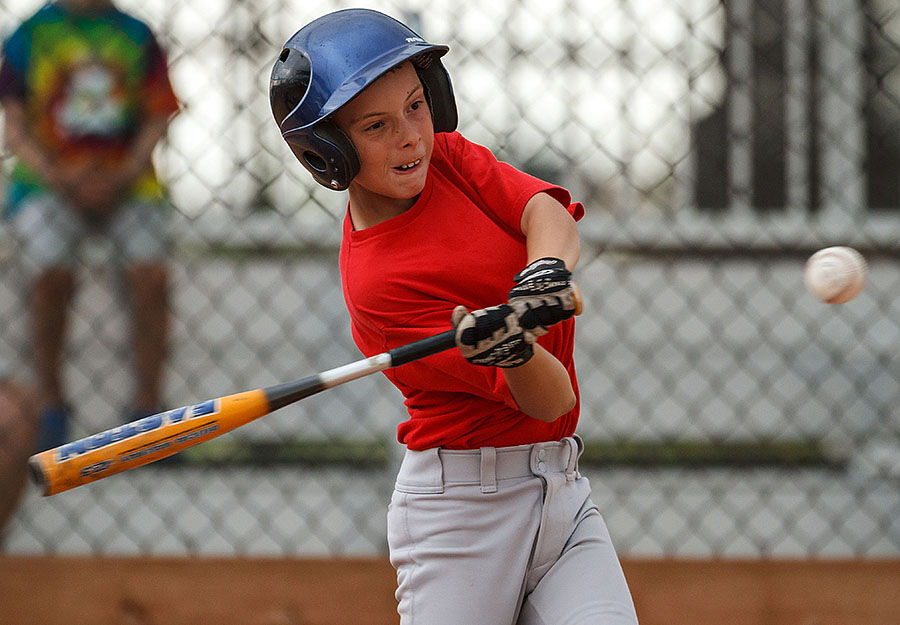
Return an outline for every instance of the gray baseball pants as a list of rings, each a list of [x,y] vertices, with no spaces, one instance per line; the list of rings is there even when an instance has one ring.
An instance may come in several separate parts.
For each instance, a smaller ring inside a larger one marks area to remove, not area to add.
[[[388,538],[391,560],[398,577],[397,601],[402,625],[637,625],[637,619],[629,589],[603,519],[590,498],[590,482],[578,472],[577,461],[583,447],[579,437],[559,441],[512,447],[461,451],[437,449],[405,452],[388,513]]]

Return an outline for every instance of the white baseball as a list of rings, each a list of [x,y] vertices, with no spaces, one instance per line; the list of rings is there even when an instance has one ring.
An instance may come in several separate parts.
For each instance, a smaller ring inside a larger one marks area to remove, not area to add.
[[[866,281],[868,266],[863,256],[854,248],[843,246],[836,246],[822,249],[813,254],[806,263],[804,278],[807,288],[823,302],[831,304],[840,304],[850,301],[860,293]]]

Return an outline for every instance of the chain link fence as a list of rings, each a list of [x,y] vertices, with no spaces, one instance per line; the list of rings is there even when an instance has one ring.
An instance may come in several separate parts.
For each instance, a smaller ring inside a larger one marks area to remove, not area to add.
[[[588,301],[578,327],[577,360],[583,407],[579,432],[588,441],[584,468],[621,556],[782,556],[895,557],[900,555],[900,272],[900,9],[893,0],[507,0],[491,3],[388,0],[364,4],[403,19],[430,40],[447,43],[463,133],[517,166],[570,188],[588,207],[582,228],[584,255],[575,275]],[[315,186],[282,143],[267,107],[267,76],[281,45],[300,25],[347,2],[207,0],[120,0],[119,5],[147,19],[169,53],[173,83],[185,106],[155,158],[173,202],[173,335],[165,382],[167,402],[173,407],[299,377],[357,359],[340,291],[336,249],[346,197]],[[394,428],[405,417],[400,396],[382,377],[372,377],[320,394],[183,454],[181,461],[146,467],[46,499],[30,488],[2,543],[10,553],[358,555],[385,552],[385,511],[399,457]],[[116,426],[131,391],[127,314],[100,240],[86,250],[66,358],[66,377],[76,411],[75,437]],[[837,243],[863,250],[870,263],[869,284],[857,300],[837,308],[820,304],[802,288],[803,261],[814,250]],[[27,377],[29,344],[15,243],[2,229],[0,273],[0,353]],[[6,0],[0,8],[0,29],[5,34],[38,3]]]

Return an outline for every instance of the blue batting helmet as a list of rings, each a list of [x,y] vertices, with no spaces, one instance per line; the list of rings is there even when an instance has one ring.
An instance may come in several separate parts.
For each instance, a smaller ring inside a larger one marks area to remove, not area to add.
[[[412,62],[422,83],[432,115],[435,133],[455,131],[457,123],[457,111],[449,75],[439,59],[450,49],[446,46],[430,44],[402,23],[384,14],[369,9],[345,9],[328,14],[307,24],[287,41],[272,70],[269,92],[272,111],[283,137],[299,161],[319,183],[331,189],[345,190],[359,170],[359,160],[352,142],[329,120],[330,116],[387,71],[407,60]]]

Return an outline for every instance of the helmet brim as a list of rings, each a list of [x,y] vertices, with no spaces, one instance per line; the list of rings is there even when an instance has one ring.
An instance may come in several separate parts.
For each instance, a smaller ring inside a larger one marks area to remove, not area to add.
[[[367,87],[389,71],[407,61],[413,60],[422,55],[428,55],[435,59],[442,57],[449,51],[449,46],[416,42],[389,51],[372,61],[344,80],[315,112],[306,110],[304,104],[306,100],[300,102],[291,113],[287,115],[281,125],[283,135],[310,128],[334,113],[358,95]],[[305,123],[297,123],[301,120],[310,120]]]

